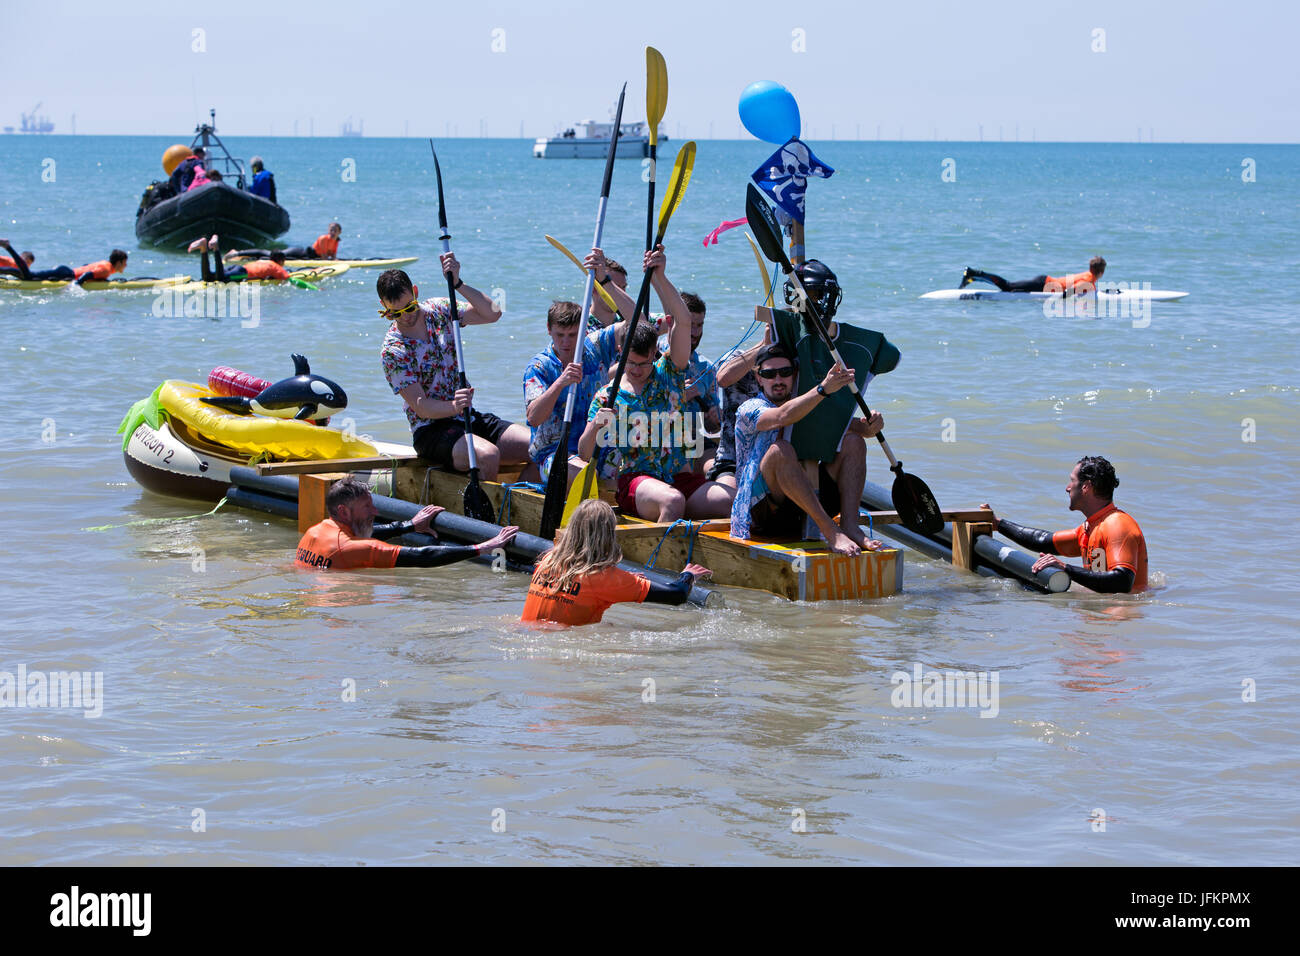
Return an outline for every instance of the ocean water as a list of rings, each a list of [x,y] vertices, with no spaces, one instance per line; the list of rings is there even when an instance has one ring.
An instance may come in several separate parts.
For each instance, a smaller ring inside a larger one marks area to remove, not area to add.
[[[717,611],[616,606],[593,628],[537,632],[517,624],[528,579],[472,566],[316,577],[293,570],[294,527],[270,516],[150,495],[127,475],[114,431],[127,408],[167,377],[199,380],[224,363],[273,379],[290,374],[293,351],[345,386],[359,431],[405,441],[406,422],[381,373],[373,270],[353,271],[313,291],[265,289],[256,328],[229,317],[158,316],[153,292],[0,294],[1,374],[9,410],[0,420],[0,499],[3,503],[0,670],[103,672],[103,710],[0,708],[1,863],[998,863],[1021,864],[1294,863],[1300,826],[1296,631],[1297,362],[1294,276],[1300,247],[1300,148],[1279,146],[815,142],[837,174],[809,186],[808,252],[836,269],[846,294],[839,318],[887,332],[904,361],[869,390],[897,453],[948,507],[992,502],[999,513],[1036,527],[1072,528],[1063,485],[1081,454],[1109,456],[1122,480],[1115,500],[1144,527],[1154,585],[1146,596],[1035,595],[907,554],[904,592],[886,600],[804,606],[737,589]],[[550,232],[579,253],[590,242],[601,163],[533,160],[524,140],[440,141],[453,243],[470,284],[505,295],[502,321],[465,333],[466,361],[481,407],[522,418],[521,369],[544,343],[548,302],[581,295],[581,275],[542,240]],[[131,274],[198,273],[194,258],[136,247],[133,211],[169,140],[148,137],[0,137],[0,234],[48,264],[88,262],[127,248]],[[341,220],[344,255],[420,255],[410,272],[427,294],[439,290],[432,167],[424,140],[255,138],[228,143],[239,156],[264,155],[302,242]],[[768,155],[758,142],[702,142],[688,193],[668,232],[669,274],[709,304],[702,352],[712,357],[741,339],[758,298],[759,272],[739,229],[707,249],[700,239],[722,220],[742,216],[746,175]],[[1014,277],[1081,270],[1094,252],[1107,256],[1108,279],[1191,293],[1142,315],[1048,316],[1034,304],[919,302],[921,292],[954,286],[966,264]],[[997,674],[997,716],[969,707],[894,707],[892,675],[915,667]],[[645,199],[637,162],[617,165],[604,248],[631,265],[643,240]],[[885,459],[871,451],[869,477],[888,484]]]

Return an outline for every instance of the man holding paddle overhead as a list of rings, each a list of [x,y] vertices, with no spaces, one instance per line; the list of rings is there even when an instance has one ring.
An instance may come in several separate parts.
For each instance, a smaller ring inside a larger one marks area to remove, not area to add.
[[[390,387],[403,398],[415,450],[420,457],[465,473],[470,466],[464,411],[472,406],[473,388],[460,388],[449,299],[438,297],[419,303],[418,290],[405,271],[394,269],[380,274],[376,286],[381,305],[379,315],[392,323],[382,345],[381,362]],[[495,480],[500,466],[527,462],[529,431],[525,426],[505,421],[492,414],[473,410],[471,420],[478,464],[484,479]],[[459,307],[459,320],[466,326],[497,322],[501,314],[487,295],[463,282],[459,263],[452,252],[440,256],[441,268],[452,276],[453,285],[466,304]]]
[[[657,333],[649,323],[638,324],[628,343],[625,374],[617,394],[611,399],[613,383],[601,389],[588,406],[588,424],[580,439],[578,456],[590,461],[598,446],[618,449],[618,503],[625,512],[661,522],[685,518],[719,517],[729,512],[732,490],[690,470],[685,448],[694,434],[694,417],[686,411],[685,376],[690,354],[690,324],[679,320],[671,328],[668,353],[657,358]],[[661,244],[645,256],[645,269],[667,313],[685,316],[688,311],[679,293],[665,275],[663,248]]]
[[[1046,567],[1061,567],[1072,580],[1100,593],[1138,593],[1146,590],[1148,585],[1146,541],[1140,527],[1131,516],[1115,507],[1112,494],[1119,482],[1112,464],[1106,458],[1089,456],[1080,459],[1070,474],[1066,488],[1070,511],[1079,511],[1087,518],[1078,528],[1054,532],[1025,527],[1005,519],[995,519],[997,531],[1023,547],[1037,550],[1042,554],[1032,568],[1035,573]],[[1065,564],[1058,556],[1084,557],[1084,566]]]

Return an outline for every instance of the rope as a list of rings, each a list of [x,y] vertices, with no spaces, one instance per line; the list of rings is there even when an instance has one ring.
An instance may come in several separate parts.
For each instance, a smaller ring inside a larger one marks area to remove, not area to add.
[[[499,517],[500,526],[508,526],[513,489],[518,488],[540,492],[544,492],[544,487],[538,483],[522,481],[503,485],[503,497]]]
[[[108,525],[84,528],[80,530],[95,532],[127,527],[158,524],[162,524],[195,519],[213,515],[226,503],[227,499],[223,497],[211,511],[205,513],[164,518],[142,519],[118,525]]]
[[[660,540],[654,548],[645,566],[650,569],[654,568],[661,547],[678,525],[686,525],[688,532],[686,563],[691,563],[693,555],[693,546],[699,530],[706,522],[702,520],[697,524],[683,518],[674,520],[665,530]]]

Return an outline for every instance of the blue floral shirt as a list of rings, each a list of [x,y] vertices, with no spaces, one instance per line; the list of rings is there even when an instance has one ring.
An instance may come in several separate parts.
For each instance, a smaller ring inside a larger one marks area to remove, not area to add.
[[[576,454],[579,440],[586,423],[586,413],[596,392],[607,380],[609,366],[617,361],[615,330],[613,326],[589,334],[583,343],[583,378],[577,386],[574,410],[574,420],[569,433],[569,454]],[[564,366],[552,345],[532,359],[524,372],[523,381],[525,408],[544,393],[562,374]],[[529,452],[531,460],[540,463],[556,451],[562,429],[567,392],[561,392],[549,418],[540,425],[531,429]]]
[[[785,430],[778,428],[759,431],[757,427],[758,418],[765,410],[776,407],[765,395],[761,394],[744,402],[737,411],[735,422],[736,472],[737,489],[732,508],[730,533],[733,538],[748,538],[750,531],[751,508],[769,494],[769,490],[761,473],[760,464],[764,455]]]

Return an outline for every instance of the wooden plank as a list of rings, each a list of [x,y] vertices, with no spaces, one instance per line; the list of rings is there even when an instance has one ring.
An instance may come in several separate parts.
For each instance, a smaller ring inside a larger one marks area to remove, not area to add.
[[[986,521],[991,514],[989,510],[972,508],[940,512],[945,522],[975,522]],[[903,523],[897,511],[870,511],[870,515],[874,524],[882,524],[891,525]]]
[[[977,522],[955,521],[953,525],[952,540],[952,562],[954,566],[970,571],[975,571],[975,560],[974,541],[976,536],[982,534],[991,535],[994,529],[992,524],[987,522]]]
[[[281,462],[263,462],[254,466],[257,473],[264,476],[313,474],[330,472],[347,473],[357,471],[392,468],[396,463],[415,460],[415,456],[393,455],[357,458],[339,459],[305,460]]]
[[[345,477],[345,473],[332,473],[328,474],[305,474],[299,476],[298,505],[298,525],[300,533],[304,533],[310,528],[327,517],[326,496],[331,485],[341,478]]]

